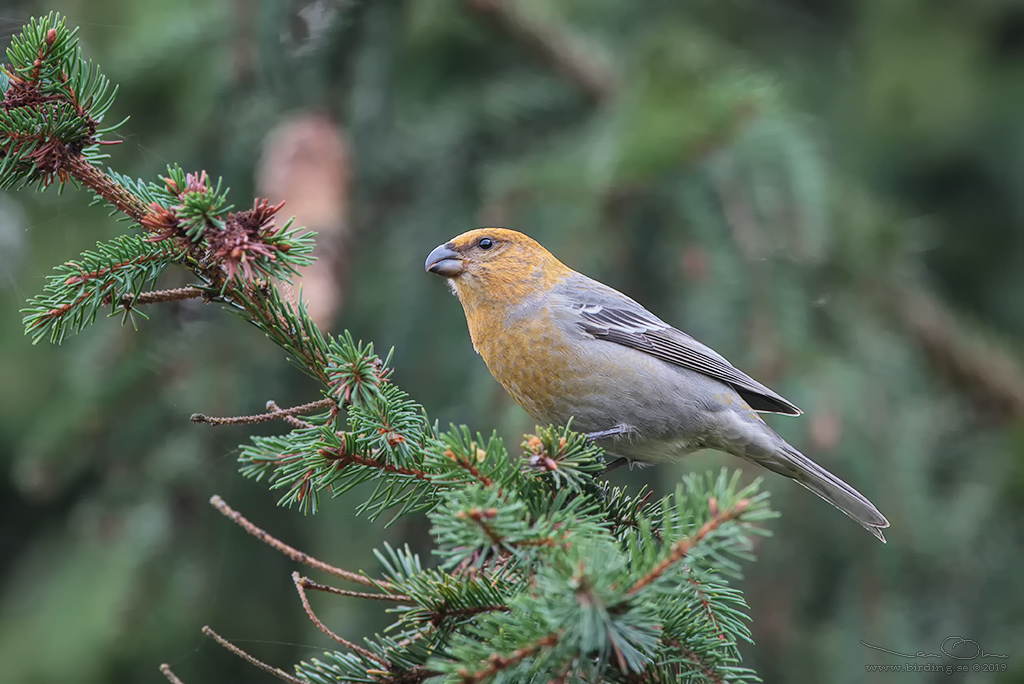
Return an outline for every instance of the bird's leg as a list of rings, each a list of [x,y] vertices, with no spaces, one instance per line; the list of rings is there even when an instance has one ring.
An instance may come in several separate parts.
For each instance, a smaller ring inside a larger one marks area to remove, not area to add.
[[[612,471],[617,469],[629,463],[628,459],[621,457],[614,460],[607,464],[601,474],[605,475]]]
[[[634,427],[627,425],[621,424],[612,428],[595,432],[587,433],[588,439],[595,442],[602,439],[627,435],[635,431]],[[606,465],[602,474],[606,474],[629,463],[628,459],[624,458],[617,458]]]

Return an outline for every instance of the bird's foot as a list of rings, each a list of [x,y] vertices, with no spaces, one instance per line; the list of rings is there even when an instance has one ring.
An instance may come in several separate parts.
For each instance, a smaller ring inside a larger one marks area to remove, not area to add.
[[[620,457],[606,464],[605,468],[600,474],[605,475],[612,471],[629,464],[629,460],[625,458]]]

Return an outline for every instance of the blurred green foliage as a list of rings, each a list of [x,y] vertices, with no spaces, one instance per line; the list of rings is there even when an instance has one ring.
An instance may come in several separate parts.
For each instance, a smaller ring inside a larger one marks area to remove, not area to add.
[[[472,351],[459,305],[421,267],[428,249],[477,224],[504,224],[530,233],[568,264],[627,292],[806,409],[802,420],[769,419],[787,439],[865,492],[893,522],[884,548],[792,483],[768,479],[780,517],[745,581],[756,643],[745,654],[767,682],[876,681],[864,665],[904,661],[864,647],[860,640],[902,653],[934,652],[948,635],[974,639],[990,653],[1008,653],[1006,672],[933,675],[933,682],[1024,681],[1024,662],[1012,649],[1024,640],[1024,389],[1019,384],[1024,318],[1024,7],[1019,2],[766,0],[618,3],[601,0],[504,0],[528,21],[516,27],[483,0],[273,1],[138,3],[121,0],[9,1],[0,13],[0,28],[9,35],[29,16],[57,9],[81,28],[84,49],[122,89],[110,117],[131,116],[111,164],[128,175],[152,178],[170,162],[224,176],[236,199],[254,194],[254,173],[266,132],[294,110],[325,110],[338,120],[354,150],[348,218],[354,235],[344,309],[335,327],[394,351],[395,379],[437,418],[500,434],[513,446],[533,424],[504,394]],[[214,308],[184,304],[155,308],[137,331],[104,321],[59,348],[29,345],[17,309],[41,290],[50,268],[120,230],[81,193],[0,196],[0,655],[6,682],[155,682],[166,660],[188,684],[264,677],[199,636],[204,623],[281,667],[333,646],[305,617],[288,581],[289,563],[221,521],[204,503],[215,492],[287,542],[345,567],[374,567],[370,549],[384,541],[425,545],[426,525],[412,521],[385,530],[355,517],[343,497],[312,518],[272,506],[276,496],[235,474],[234,449],[250,430],[190,425],[189,413],[239,414],[311,400],[310,385],[252,330]],[[314,602],[321,618],[342,636],[355,637],[388,624],[374,606],[324,598]],[[617,473],[612,478],[671,491],[685,469],[701,470],[727,457],[700,453],[678,467]],[[945,314],[934,320],[912,293],[922,293]]]

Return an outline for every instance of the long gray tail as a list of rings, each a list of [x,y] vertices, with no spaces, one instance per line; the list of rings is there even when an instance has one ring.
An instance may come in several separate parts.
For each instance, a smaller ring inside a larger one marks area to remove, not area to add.
[[[852,487],[799,452],[772,430],[754,412],[721,412],[720,434],[721,441],[719,446],[724,450],[792,479],[830,503],[851,518],[885,544],[885,539],[881,530],[889,526],[889,522],[869,500]]]
[[[851,486],[805,456],[779,437],[782,449],[775,451],[767,457],[749,458],[762,466],[792,479],[830,503],[858,523],[882,542],[886,542],[881,529],[889,527],[889,522],[870,501]]]

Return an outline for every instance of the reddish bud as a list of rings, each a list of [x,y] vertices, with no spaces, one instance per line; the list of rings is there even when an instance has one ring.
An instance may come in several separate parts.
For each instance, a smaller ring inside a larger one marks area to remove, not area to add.
[[[48,30],[46,37],[46,44],[51,47],[55,42],[57,37],[57,33],[55,29],[52,28]]]

